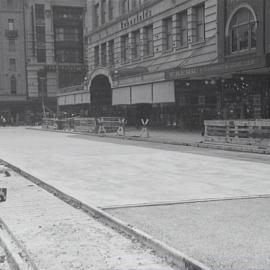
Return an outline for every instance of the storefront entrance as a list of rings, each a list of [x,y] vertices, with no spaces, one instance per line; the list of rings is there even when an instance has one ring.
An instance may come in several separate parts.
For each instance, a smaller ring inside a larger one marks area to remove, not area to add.
[[[104,75],[97,75],[92,81],[90,89],[91,100],[90,109],[90,115],[93,116],[111,116],[112,114],[112,91],[110,82],[108,78]]]

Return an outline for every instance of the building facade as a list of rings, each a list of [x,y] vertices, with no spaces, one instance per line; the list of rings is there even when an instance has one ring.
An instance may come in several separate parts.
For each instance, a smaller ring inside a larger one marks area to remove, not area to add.
[[[83,36],[84,22],[84,14],[86,5],[86,1],[82,0],[73,1],[69,0],[56,0],[52,1],[46,0],[30,0],[25,2],[25,18],[26,36],[27,58],[27,64],[28,101],[32,111],[36,112],[40,111],[42,105],[46,110],[56,112],[56,94],[58,88],[75,85],[82,81],[86,69],[84,63],[84,40]]]
[[[205,119],[269,118],[269,44],[270,40],[269,21],[270,3],[266,0],[173,0],[169,1],[155,0],[142,1],[124,0],[96,0],[87,2],[86,22],[88,69],[87,81],[80,86],[59,92],[58,102],[62,109],[75,109],[77,100],[89,107],[90,115],[120,115],[127,118],[129,124],[136,124],[140,118],[147,117],[151,119],[151,124],[161,126],[174,126],[187,129],[201,128]]]
[[[18,120],[19,116],[26,106],[27,97],[26,76],[25,58],[24,19],[24,10],[23,1],[19,0],[1,0],[0,3],[0,114],[5,116],[8,121],[13,121]]]

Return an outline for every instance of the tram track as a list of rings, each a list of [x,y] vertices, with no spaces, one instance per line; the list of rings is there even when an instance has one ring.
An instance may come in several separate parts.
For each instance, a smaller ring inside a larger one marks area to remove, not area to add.
[[[209,268],[205,265],[183,253],[171,247],[140,230],[137,229],[129,224],[122,221],[115,217],[114,217],[101,209],[91,205],[86,204],[79,200],[46,183],[40,179],[3,160],[0,160],[0,163],[4,164],[8,168],[22,176],[44,190],[48,192],[67,204],[85,213],[91,217],[97,220],[103,224],[109,227],[128,238],[137,241],[147,247],[153,250],[158,255],[163,258],[165,258],[168,263],[175,265],[177,269],[200,270],[209,270]]]

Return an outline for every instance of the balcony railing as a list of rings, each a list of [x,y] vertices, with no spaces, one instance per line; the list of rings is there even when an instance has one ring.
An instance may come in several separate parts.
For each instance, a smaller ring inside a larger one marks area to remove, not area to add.
[[[18,37],[18,31],[16,30],[5,30],[5,36],[10,39],[14,39]]]

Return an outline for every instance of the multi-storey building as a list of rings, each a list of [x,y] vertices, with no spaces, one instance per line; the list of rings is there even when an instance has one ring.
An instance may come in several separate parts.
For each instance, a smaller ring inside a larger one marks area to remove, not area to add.
[[[25,61],[24,20],[24,12],[23,1],[19,0],[0,0],[0,113],[6,117],[8,121],[17,119],[18,122],[19,114],[25,109],[27,97],[26,82]]]
[[[236,1],[228,0],[219,0],[219,25],[218,29],[219,59],[220,64],[212,67],[216,75],[221,77],[220,84],[220,106],[221,118],[228,119],[251,118],[255,119],[262,118],[270,118],[270,77],[269,79],[270,65],[270,1],[266,0],[240,0]]]
[[[75,85],[82,81],[85,72],[84,57],[84,40],[83,35],[84,15],[86,4],[86,0],[55,0],[51,1],[47,0],[27,0],[25,3],[25,21],[26,33],[27,55],[27,71],[28,93],[28,101],[33,111],[40,111],[42,102],[48,110],[56,111],[56,93],[58,88]]]
[[[120,114],[128,119],[129,124],[134,123],[144,116],[151,117],[151,124],[177,126],[185,128],[201,127],[204,119],[266,118],[270,118],[269,101],[269,65],[270,39],[269,22],[270,2],[266,0],[176,0],[165,1],[159,0],[140,1],[132,0],[88,0],[87,7],[86,31],[87,35],[87,53],[89,66],[88,83],[58,94],[58,100],[62,109],[76,109],[77,100],[89,106],[91,115],[111,115]]]
[[[89,64],[88,85],[87,91],[91,95],[90,112],[94,114],[112,115],[120,113],[128,119],[129,123],[135,123],[137,118],[151,114],[152,124],[177,125],[182,126],[191,119],[190,115],[199,121],[199,113],[201,108],[205,108],[210,116],[215,113],[216,85],[202,85],[201,81],[189,82],[189,74],[185,74],[186,80],[175,80],[168,71],[177,68],[192,68],[217,62],[217,0],[163,1],[157,0],[133,1],[129,0],[123,1],[95,0],[97,1],[88,1],[87,12],[89,18],[86,23],[88,34],[88,60]],[[68,97],[67,93],[58,96],[61,104]],[[74,100],[77,92],[74,92]]]

